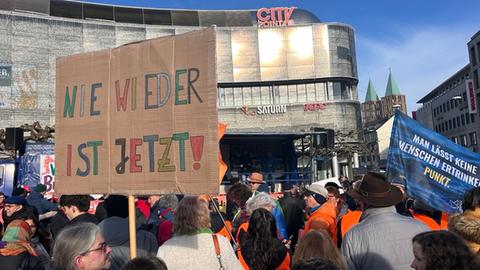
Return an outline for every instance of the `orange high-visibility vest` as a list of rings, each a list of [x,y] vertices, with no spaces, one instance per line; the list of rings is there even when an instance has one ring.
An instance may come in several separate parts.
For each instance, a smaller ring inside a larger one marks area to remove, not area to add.
[[[230,242],[231,240],[231,234],[229,233],[233,233],[232,230],[232,225],[230,221],[225,221],[225,225],[222,228],[222,229],[217,232],[216,233],[221,235],[228,239]]]
[[[238,228],[235,236],[235,240],[237,241],[237,244],[240,244],[240,234],[242,231],[246,234],[248,232],[248,228],[249,224],[248,222],[245,222],[241,224]]]
[[[336,241],[336,218],[338,211],[333,203],[327,201],[314,212],[310,215],[304,227],[304,232],[305,234],[313,228],[318,230],[318,224],[322,224],[323,229],[327,231],[332,238],[335,243]]]
[[[354,210],[356,211],[352,211],[344,215],[341,219],[341,226],[340,231],[341,229],[341,234],[342,238],[343,238],[348,230],[355,225],[359,223],[360,219],[361,216],[363,212],[358,210]]]
[[[446,213],[442,212],[441,221],[439,225],[433,218],[432,218],[426,215],[418,213],[416,213],[412,210],[409,210],[413,217],[415,219],[422,222],[428,226],[431,230],[447,230],[448,228],[448,217]]]

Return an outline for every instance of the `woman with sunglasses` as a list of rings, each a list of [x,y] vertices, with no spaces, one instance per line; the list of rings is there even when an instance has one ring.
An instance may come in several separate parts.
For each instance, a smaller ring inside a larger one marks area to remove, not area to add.
[[[76,225],[67,227],[62,230],[56,239],[53,252],[54,270],[95,270],[108,269],[110,266],[109,253],[112,251],[105,241],[99,227],[92,223],[80,223]]]

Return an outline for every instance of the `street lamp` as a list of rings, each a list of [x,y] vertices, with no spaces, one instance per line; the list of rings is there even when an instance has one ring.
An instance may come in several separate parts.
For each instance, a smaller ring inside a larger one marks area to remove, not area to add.
[[[462,96],[458,95],[456,96],[454,96],[450,99],[455,100],[461,100],[462,98]]]

